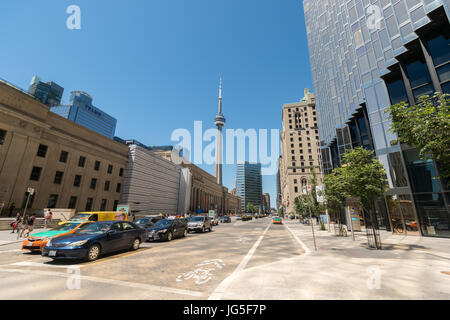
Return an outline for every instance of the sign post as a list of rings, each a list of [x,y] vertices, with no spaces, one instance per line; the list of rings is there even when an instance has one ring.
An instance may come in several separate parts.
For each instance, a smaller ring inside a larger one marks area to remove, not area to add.
[[[315,250],[316,252],[317,250],[315,235],[313,223],[311,208],[309,201],[308,200],[308,205],[310,217],[312,232],[314,242]],[[303,194],[309,195],[308,194],[310,193],[307,193],[311,190],[311,186],[306,186],[308,187],[303,187]]]
[[[35,190],[34,188],[29,188],[31,187],[27,188],[27,190],[28,194],[26,203],[23,215],[23,220],[25,217],[28,206],[30,197],[31,196],[34,194]]]

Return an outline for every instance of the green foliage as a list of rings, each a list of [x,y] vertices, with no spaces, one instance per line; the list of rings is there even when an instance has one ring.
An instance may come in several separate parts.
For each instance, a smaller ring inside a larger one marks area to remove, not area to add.
[[[251,211],[251,213],[256,213],[258,211],[258,207],[251,203],[248,203],[247,206],[247,210]]]
[[[386,111],[390,120],[392,121],[390,130],[398,134],[400,142],[410,145],[418,149],[421,157],[425,161],[433,157],[440,165],[440,175],[450,179],[450,95],[442,94],[438,92],[433,97],[427,96],[420,97],[418,102],[414,106],[410,106],[404,102],[389,107]]]
[[[325,197],[327,201],[327,205],[330,210],[338,214],[344,206],[345,199],[350,196],[349,192],[349,179],[345,176],[347,172],[344,168],[337,168],[330,174],[325,176],[324,180],[325,188]]]
[[[369,211],[372,209],[372,202],[377,198],[383,195],[387,188],[386,172],[385,171],[382,164],[374,156],[374,152],[360,147],[347,152],[342,157],[343,168],[341,169],[343,172],[342,176],[345,181],[344,183],[347,187],[347,193],[352,196],[358,199],[364,208]]]
[[[325,209],[323,205],[317,201],[317,194],[316,190],[317,182],[317,178],[314,169],[312,169],[311,192],[307,195],[303,195],[297,196],[294,200],[294,204],[296,213],[303,217],[309,216],[309,207],[311,210],[311,214],[314,216],[318,216],[323,213]]]

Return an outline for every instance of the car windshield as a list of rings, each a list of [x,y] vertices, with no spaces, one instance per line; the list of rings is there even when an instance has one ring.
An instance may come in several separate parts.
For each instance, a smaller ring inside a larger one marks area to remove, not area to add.
[[[52,229],[52,231],[68,231],[72,230],[77,227],[81,223],[76,223],[77,222],[73,223],[66,223],[58,226]]]
[[[110,226],[110,224],[104,223],[90,223],[92,224],[87,224],[80,227],[77,231],[77,233],[84,234],[100,234],[105,233],[109,230]]]
[[[171,220],[165,219],[163,220],[159,220],[159,221],[155,223],[155,227],[167,227],[171,226],[174,220]]]
[[[200,222],[204,221],[204,217],[194,217],[189,221],[194,222]]]
[[[142,218],[138,220],[137,219],[136,224],[140,225],[144,225],[148,223],[150,220],[149,218]]]
[[[89,218],[90,214],[86,214],[78,213],[74,215],[71,219],[72,220],[85,220]]]
[[[223,216],[224,219],[228,219],[228,216]]]

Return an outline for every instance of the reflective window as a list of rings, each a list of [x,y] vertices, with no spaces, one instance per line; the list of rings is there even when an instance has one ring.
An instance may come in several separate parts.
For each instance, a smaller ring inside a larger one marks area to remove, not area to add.
[[[394,80],[389,82],[388,80],[386,83],[392,105],[394,105],[403,101],[408,102],[407,94],[406,89],[404,83],[402,79],[396,79]]]
[[[418,151],[415,149],[411,149],[403,152],[407,169],[410,179],[412,191],[415,193],[418,192],[440,192],[440,184],[439,180],[434,178],[437,176],[433,161],[431,159],[425,162],[420,159]]]
[[[449,61],[450,61],[450,38],[448,38],[443,35],[440,35],[428,41],[428,47],[433,60],[435,66],[438,66]]]
[[[431,236],[450,237],[450,229],[449,225],[450,219],[449,214],[445,207],[442,195],[441,193],[432,193],[430,194],[415,195],[416,206],[424,235]]]
[[[410,81],[411,86],[413,89],[419,86],[427,84],[432,82],[431,78],[429,74],[427,66],[423,58],[420,59],[405,65],[408,77]]]
[[[390,165],[391,176],[395,187],[407,187],[408,185],[406,173],[404,168],[403,165],[400,152],[395,152],[393,153],[389,153],[388,156],[389,161]]]

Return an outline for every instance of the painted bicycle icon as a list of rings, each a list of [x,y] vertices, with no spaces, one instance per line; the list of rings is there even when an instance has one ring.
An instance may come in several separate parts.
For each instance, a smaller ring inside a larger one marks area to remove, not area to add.
[[[225,264],[222,259],[213,259],[211,260],[206,260],[195,266],[199,268],[196,268],[195,270],[184,273],[180,275],[176,278],[176,281],[179,282],[191,279],[195,279],[195,283],[198,285],[204,284],[211,280],[213,276],[212,272],[218,269],[222,269]]]

